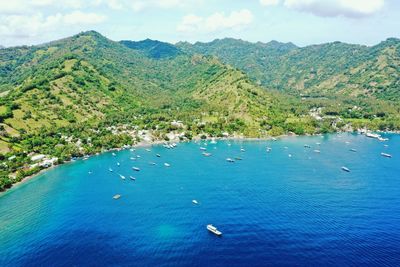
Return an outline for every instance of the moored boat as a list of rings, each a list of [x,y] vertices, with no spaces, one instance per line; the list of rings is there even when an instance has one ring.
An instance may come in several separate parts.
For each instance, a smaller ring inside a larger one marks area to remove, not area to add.
[[[140,171],[140,168],[136,167],[132,167],[132,169],[136,171]]]
[[[392,155],[387,153],[381,153],[381,156],[389,158],[392,158]]]
[[[341,169],[346,172],[350,172],[350,169],[344,166],[342,166]]]
[[[216,227],[211,224],[207,225],[207,230],[218,236],[221,236],[222,234],[223,233],[219,231]]]
[[[122,196],[118,194],[117,194],[113,196],[113,199],[117,200],[118,199]]]

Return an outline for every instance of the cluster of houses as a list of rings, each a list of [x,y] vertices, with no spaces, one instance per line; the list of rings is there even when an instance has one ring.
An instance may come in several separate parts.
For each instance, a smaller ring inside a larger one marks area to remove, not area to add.
[[[52,166],[57,163],[58,159],[57,157],[50,158],[45,155],[41,154],[36,154],[31,156],[31,161],[34,162],[31,166],[30,164],[30,168],[34,168],[38,166],[45,168],[51,167]]]

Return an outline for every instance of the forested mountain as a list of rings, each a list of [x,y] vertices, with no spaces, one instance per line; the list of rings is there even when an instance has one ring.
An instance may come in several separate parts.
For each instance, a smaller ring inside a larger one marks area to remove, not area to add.
[[[325,96],[348,95],[364,97],[374,97],[387,100],[400,100],[400,39],[390,38],[377,45],[370,47],[337,42],[303,47],[297,47],[290,43],[286,44],[276,42],[264,43],[251,43],[233,39],[216,40],[209,43],[196,43],[192,45],[188,43],[178,43],[177,46],[188,53],[197,53],[216,56],[224,62],[240,69],[247,73],[253,80],[268,88],[276,89],[298,95]]]
[[[281,135],[286,133],[309,134],[330,132],[345,129],[364,127],[372,129],[400,129],[399,105],[388,101],[339,95],[335,99],[325,98],[305,98],[282,93],[299,84],[308,85],[297,89],[301,92],[313,92],[325,84],[331,85],[339,92],[337,80],[347,84],[366,82],[379,89],[369,93],[381,98],[397,98],[396,83],[398,60],[398,40],[392,39],[372,48],[353,46],[337,43],[305,48],[276,42],[253,44],[232,39],[220,40],[207,44],[200,51],[196,51],[199,44],[180,43],[176,46],[154,40],[114,42],[93,31],[89,31],[67,38],[41,45],[5,48],[0,51],[0,190],[41,169],[42,165],[33,164],[31,156],[38,153],[57,158],[59,163],[74,157],[133,144],[145,139],[160,140],[200,138],[230,136],[261,137]],[[346,70],[355,74],[350,76],[338,70],[349,65],[365,66]],[[310,75],[308,68],[315,68],[315,74],[308,80],[303,77]],[[251,80],[264,78],[262,86]],[[209,44],[217,53],[208,51]],[[216,56],[227,62],[231,65],[224,64]],[[333,88],[328,88],[325,93],[329,94]],[[368,51],[368,59],[363,56]]]

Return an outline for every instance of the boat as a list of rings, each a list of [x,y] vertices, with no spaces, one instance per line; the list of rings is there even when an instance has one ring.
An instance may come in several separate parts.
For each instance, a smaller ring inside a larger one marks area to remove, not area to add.
[[[288,154],[288,157],[292,157],[292,155],[290,154]]]
[[[126,177],[120,174],[119,173],[120,178],[124,180],[126,179]]]
[[[164,163],[165,168],[166,167],[170,167],[170,164],[168,163]]]
[[[138,155],[137,154],[136,158],[140,158],[142,156]]]
[[[352,149],[349,150],[352,152],[357,152],[357,150],[352,148]]]
[[[382,137],[378,134],[370,133],[366,133],[365,136],[371,138],[378,139]]]
[[[136,160],[136,158],[134,157],[130,157],[131,160]]]
[[[245,149],[243,148],[240,149],[241,152],[245,152]]]
[[[116,156],[116,155],[113,151],[112,156]]]
[[[389,158],[393,158],[391,157],[393,156],[387,153],[381,153],[381,156]]]
[[[211,153],[203,152],[202,155],[208,157],[212,155]]]
[[[89,171],[88,174],[92,174],[92,171]]]
[[[311,146],[306,144],[303,146],[306,148],[311,148]]]
[[[273,149],[270,147],[268,147],[266,148],[267,152],[269,152]]]
[[[149,162],[150,165],[156,165],[156,163],[154,162]]]
[[[342,170],[346,172],[350,172],[350,169],[346,167],[342,166],[344,167],[341,167]]]
[[[200,150],[206,150],[206,148],[204,147],[200,147]]]
[[[120,166],[120,164],[121,163],[117,162],[117,166]]]
[[[320,153],[320,150],[314,150],[315,153]]]
[[[207,225],[207,230],[218,236],[221,236],[222,234],[223,233],[219,231],[216,227],[211,224]]]
[[[140,168],[136,167],[132,167],[132,169],[136,171],[140,171]]]
[[[151,152],[151,150],[149,149],[144,149],[148,152]]]
[[[233,159],[238,160],[242,160],[242,158],[240,157],[236,157]]]
[[[234,162],[235,160],[231,158],[227,158],[226,161],[229,162]]]
[[[136,178],[132,176],[129,176],[130,179],[134,181],[136,180]]]
[[[119,194],[117,194],[113,196],[113,199],[117,200],[118,199],[122,196]]]
[[[321,143],[317,142],[316,145],[321,145]]]
[[[198,201],[196,200],[192,200],[192,203],[197,205],[198,203]]]
[[[109,170],[110,172],[114,172],[113,171],[110,167]]]
[[[160,154],[156,154],[157,157],[161,157],[161,155]]]

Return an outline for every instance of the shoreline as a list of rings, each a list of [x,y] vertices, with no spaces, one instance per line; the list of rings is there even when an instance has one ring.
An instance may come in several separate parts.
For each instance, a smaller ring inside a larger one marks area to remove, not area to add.
[[[157,140],[149,142],[147,141],[141,141],[136,144],[129,147],[125,147],[113,148],[103,151],[99,153],[89,155],[90,157],[103,154],[109,152],[115,151],[119,151],[134,148],[141,148],[150,147],[156,145],[161,145],[166,142],[168,143],[175,142],[173,143],[208,141],[213,140],[224,141],[222,140],[231,141],[263,141],[276,140],[288,137],[313,136],[321,136],[325,134],[306,134],[302,135],[290,134],[285,134],[274,137],[244,137],[240,136],[226,137],[215,137],[203,139],[197,137],[187,141],[183,141],[179,140],[173,141]],[[0,198],[12,189],[16,189],[27,182],[36,178],[47,171],[51,170],[60,166],[74,162],[76,160],[70,160],[59,164],[43,169],[36,173],[25,177],[20,181],[15,183],[9,188],[3,191],[0,191]],[[400,134],[400,131],[377,131],[375,132],[386,134]],[[329,134],[354,133],[359,134],[363,134],[356,131],[341,131],[343,132],[326,133]],[[83,159],[83,156],[77,159]]]

